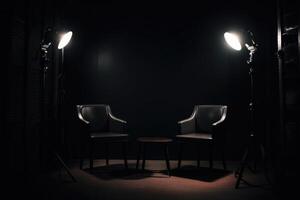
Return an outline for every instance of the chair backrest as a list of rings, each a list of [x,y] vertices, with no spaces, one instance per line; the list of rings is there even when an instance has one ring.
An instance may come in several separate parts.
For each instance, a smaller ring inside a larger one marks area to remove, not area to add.
[[[196,120],[196,131],[199,132],[211,132],[212,130],[212,124],[222,119],[225,119],[227,112],[227,106],[223,105],[196,105],[194,109]]]
[[[91,131],[103,132],[108,131],[109,125],[109,113],[110,109],[109,105],[99,104],[91,104],[89,105],[77,105],[77,108],[78,116],[81,120],[86,121],[89,123],[90,132]]]

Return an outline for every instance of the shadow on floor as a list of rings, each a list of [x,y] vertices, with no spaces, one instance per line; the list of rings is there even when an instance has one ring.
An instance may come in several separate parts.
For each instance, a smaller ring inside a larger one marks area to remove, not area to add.
[[[88,169],[84,169],[84,171],[100,179],[106,180],[119,179],[131,180],[142,179],[151,177],[160,178],[168,178],[170,177],[167,170],[140,170],[142,169],[136,170],[134,165],[129,165],[128,169],[124,168],[124,165],[120,164],[113,164],[108,166],[100,166],[96,167],[91,171]],[[193,166],[188,166],[183,167],[179,169],[172,169],[171,176],[175,176],[178,177],[192,179],[207,182],[212,182],[216,180],[220,179],[232,173],[231,171],[219,169],[212,169],[201,167],[202,168],[197,168]]]
[[[84,169],[84,171],[100,179],[107,180],[117,179],[132,180],[142,179],[150,177],[163,178],[169,178],[168,172],[165,170],[147,170],[135,169],[135,164],[129,164],[128,169],[125,168],[124,165],[120,164],[110,164],[112,165],[93,167],[95,168],[91,171],[88,169]]]
[[[177,168],[172,171],[172,175],[174,176],[191,179],[198,180],[206,182],[212,182],[222,178],[231,174],[232,174],[232,171],[225,170],[221,169],[214,169],[206,168],[202,167],[198,168],[194,166],[188,166],[190,165],[182,167],[179,169]]]

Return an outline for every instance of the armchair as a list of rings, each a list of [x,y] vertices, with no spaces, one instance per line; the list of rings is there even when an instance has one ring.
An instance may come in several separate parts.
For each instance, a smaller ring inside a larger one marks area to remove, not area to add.
[[[208,142],[209,146],[209,162],[210,168],[213,168],[213,155],[214,147],[218,143],[221,147],[223,167],[226,169],[225,156],[225,139],[226,127],[225,122],[227,111],[227,106],[223,105],[196,105],[191,116],[187,119],[178,122],[179,133],[176,138],[179,143],[178,164],[179,169],[181,165],[181,159],[183,147],[183,143],[195,143],[198,148],[198,153],[197,166],[200,167],[200,142]]]
[[[80,170],[83,166],[83,145],[89,144],[90,169],[93,169],[94,145],[97,143],[104,144],[105,150],[106,165],[109,165],[109,144],[113,142],[122,143],[123,147],[123,151],[124,161],[125,167],[128,168],[127,161],[127,144],[128,140],[127,127],[127,122],[123,120],[116,118],[112,113],[109,105],[97,104],[92,104],[90,105],[77,105],[77,113],[81,123],[84,129],[84,133],[81,138],[81,147]]]

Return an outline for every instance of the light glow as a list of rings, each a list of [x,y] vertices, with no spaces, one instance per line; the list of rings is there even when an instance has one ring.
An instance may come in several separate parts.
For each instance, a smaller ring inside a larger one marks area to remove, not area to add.
[[[62,34],[61,38],[58,45],[58,49],[62,49],[66,46],[67,46],[71,39],[73,34],[72,31],[69,31],[69,32]]]
[[[240,40],[237,34],[226,32],[225,31],[224,36],[225,40],[230,47],[238,51],[240,51],[242,49],[241,45]]]

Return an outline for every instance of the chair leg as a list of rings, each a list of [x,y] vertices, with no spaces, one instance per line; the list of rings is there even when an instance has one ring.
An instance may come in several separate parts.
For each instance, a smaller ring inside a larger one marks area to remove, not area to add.
[[[83,147],[83,142],[81,142],[80,147],[80,170],[84,169],[83,168],[84,157],[83,153],[84,155],[83,150],[84,152]]]
[[[209,149],[210,147],[209,156],[209,166],[211,170],[213,167],[213,145],[212,141],[209,145],[210,145]]]
[[[142,152],[143,156],[142,169],[145,170],[145,166],[146,154],[146,144],[142,143]]]
[[[197,144],[197,168],[200,168],[200,159],[201,155],[200,146],[201,145]]]
[[[164,151],[165,151],[165,155],[166,163],[168,171],[168,174],[170,177],[171,173],[170,164],[169,159],[168,144],[165,144]]]
[[[84,169],[83,168],[83,161],[84,161],[82,156],[81,155],[80,162],[80,170]]]
[[[222,153],[222,161],[224,170],[227,170],[226,162],[225,157],[225,149],[223,146]]]
[[[106,164],[108,167],[109,163],[109,148],[108,143],[105,143],[105,154]]]
[[[136,165],[136,169],[140,168],[139,167],[139,164],[141,152],[141,143],[139,143],[138,146],[137,158]]]
[[[182,156],[183,147],[183,143],[181,142],[179,142],[179,146],[178,157],[178,170],[181,166]]]
[[[94,148],[93,150],[94,146],[92,139],[90,139],[90,170],[93,170],[93,155],[94,151],[93,153]]]
[[[127,154],[127,142],[123,142],[122,146],[123,148],[124,162],[125,168],[128,169]]]

